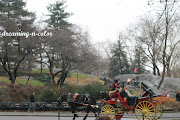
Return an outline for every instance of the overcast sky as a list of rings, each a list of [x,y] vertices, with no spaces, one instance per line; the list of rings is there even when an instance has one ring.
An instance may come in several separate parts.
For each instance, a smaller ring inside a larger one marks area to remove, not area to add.
[[[118,35],[120,31],[124,29],[130,24],[136,21],[140,16],[144,14],[147,9],[147,0],[67,0],[67,11],[75,14],[68,19],[70,23],[76,24],[89,31],[91,38],[93,43],[100,42],[108,40],[116,41],[118,39]],[[48,14],[46,7],[49,3],[53,3],[57,0],[26,0],[27,2],[27,6],[28,10],[36,12],[36,14],[38,18],[38,20],[40,20],[44,19],[44,16]]]

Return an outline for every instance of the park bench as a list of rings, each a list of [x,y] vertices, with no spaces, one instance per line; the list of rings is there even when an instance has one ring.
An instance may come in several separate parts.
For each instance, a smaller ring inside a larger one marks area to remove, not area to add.
[[[30,102],[21,102],[20,101],[19,106],[25,108],[29,108],[30,104]]]
[[[19,106],[18,109],[23,110],[27,110],[29,108],[30,104],[30,102],[19,102]]]
[[[58,107],[58,102],[52,102],[52,107]]]
[[[39,108],[47,107],[47,103],[45,102],[35,102],[36,106],[36,108],[40,107]]]
[[[7,101],[0,101],[0,109],[6,110],[10,110],[15,108],[15,102]]]

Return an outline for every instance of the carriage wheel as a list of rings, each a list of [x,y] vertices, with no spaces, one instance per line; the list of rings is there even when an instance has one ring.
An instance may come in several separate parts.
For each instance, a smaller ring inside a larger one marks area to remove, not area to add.
[[[101,115],[107,115],[111,117],[113,119],[115,116],[115,110],[113,106],[108,104],[106,105],[104,105],[101,109]]]
[[[155,100],[152,101],[155,106],[156,110],[156,114],[155,119],[159,119],[162,115],[163,110],[162,109],[162,104]]]
[[[135,110],[136,117],[140,120],[148,119],[149,120],[153,120],[156,114],[155,106],[153,105],[154,104],[148,101],[142,101],[140,102],[136,105]]]

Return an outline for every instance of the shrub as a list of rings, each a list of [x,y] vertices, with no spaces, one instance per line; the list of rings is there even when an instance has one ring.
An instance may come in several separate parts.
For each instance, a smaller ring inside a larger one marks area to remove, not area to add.
[[[153,99],[159,101],[162,105],[163,106],[163,110],[170,111],[168,110],[175,111],[180,111],[180,102],[175,100],[176,99],[171,98],[167,98],[163,96],[161,97],[157,97]]]
[[[71,73],[68,72],[67,75],[67,77],[71,77]]]
[[[51,103],[55,101],[56,101],[57,97],[57,96],[54,92],[54,91],[50,89],[47,89],[43,91],[41,95],[40,100],[44,102]]]
[[[39,80],[43,82],[49,82],[47,83],[51,82],[51,77],[45,74],[39,74]]]
[[[29,97],[33,90],[35,93],[35,98],[37,102],[39,99],[39,94],[41,93],[41,89],[42,91],[43,89],[42,85],[41,87],[33,86],[31,84],[27,86],[25,86],[21,84],[15,84],[15,87],[13,88],[9,87],[11,86],[11,83],[4,82],[0,82],[0,101],[12,101],[16,102],[29,101]]]
[[[6,86],[8,86],[7,83],[6,83],[2,81],[1,83],[0,81],[0,86],[1,84],[0,89],[0,101],[11,101],[11,96],[10,98],[9,89],[11,89]]]
[[[63,88],[65,88],[69,91],[66,91],[66,93],[63,94],[67,94],[67,92],[76,93],[83,94],[89,94],[93,96],[98,100],[100,99],[100,91],[109,91],[109,87],[108,89],[107,86],[102,85],[101,83],[96,82],[91,84],[80,86],[71,85],[67,84],[64,84]]]

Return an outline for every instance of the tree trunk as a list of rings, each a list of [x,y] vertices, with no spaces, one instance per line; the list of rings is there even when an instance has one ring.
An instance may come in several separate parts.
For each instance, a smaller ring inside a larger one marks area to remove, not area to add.
[[[52,69],[51,68],[50,72],[52,83],[55,84],[54,74]]]
[[[156,75],[156,66],[154,62],[153,65],[153,74]]]
[[[51,61],[49,57],[49,61],[50,67],[49,65],[49,70],[51,77],[52,83],[55,84],[54,74],[53,69],[54,65],[53,61],[54,63],[54,61],[53,57]]]
[[[30,74],[31,76],[30,71],[30,67],[29,65],[28,75],[28,79],[26,83],[26,87],[28,85],[30,78]]]
[[[169,67],[168,65],[166,71],[167,69],[167,77],[171,77],[171,73]]]
[[[166,25],[165,34],[164,44],[163,55],[163,69],[162,78],[157,88],[157,89],[161,89],[160,88],[164,80],[165,75],[166,61],[165,62],[166,54],[167,41],[168,37],[168,29],[169,25],[168,16],[166,16],[168,14],[167,9],[167,2],[166,0],[165,13]]]
[[[160,81],[158,86],[157,87],[158,91],[159,90],[164,80],[165,74],[165,65],[163,65],[163,70],[162,77]]]
[[[63,69],[60,77],[58,80],[57,85],[60,85],[60,87],[64,84],[65,76],[66,71],[64,70]]]
[[[156,68],[158,76],[160,76],[160,71],[157,65],[156,64]]]
[[[41,68],[41,72],[40,73],[42,77],[43,64],[43,59],[41,53],[40,54],[41,62],[40,60]]]

